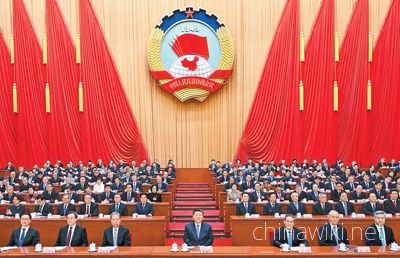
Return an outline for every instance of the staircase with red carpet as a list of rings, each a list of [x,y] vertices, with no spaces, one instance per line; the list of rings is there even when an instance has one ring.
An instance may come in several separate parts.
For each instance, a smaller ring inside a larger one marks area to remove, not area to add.
[[[171,220],[169,224],[170,238],[174,238],[174,241],[180,242],[184,232],[184,228],[186,224],[192,221],[192,211],[197,208],[204,210],[204,221],[212,225],[214,237],[224,237],[224,222],[220,222],[219,215],[219,211],[216,207],[216,203],[213,199],[212,189],[210,187],[208,183],[180,183],[176,185],[174,201],[172,205]],[[221,241],[226,243],[226,240]]]

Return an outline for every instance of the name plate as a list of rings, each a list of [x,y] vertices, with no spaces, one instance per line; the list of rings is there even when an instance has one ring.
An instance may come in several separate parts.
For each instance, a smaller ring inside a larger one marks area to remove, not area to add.
[[[54,247],[43,247],[43,253],[55,253],[56,252],[56,248]]]
[[[303,214],[303,218],[312,218],[312,214]]]
[[[366,217],[365,214],[356,214],[356,218],[365,218]]]
[[[370,251],[370,247],[368,246],[358,246],[357,248],[357,252],[364,253],[369,253]]]

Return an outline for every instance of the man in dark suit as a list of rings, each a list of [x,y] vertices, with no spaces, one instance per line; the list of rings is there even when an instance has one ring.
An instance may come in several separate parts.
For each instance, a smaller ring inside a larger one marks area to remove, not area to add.
[[[68,196],[71,203],[78,203],[78,195],[73,191],[71,187],[67,187],[66,189],[66,193]]]
[[[250,191],[254,189],[254,183],[251,179],[251,175],[247,175],[246,178],[245,182],[242,182],[240,189],[241,192]]]
[[[185,226],[184,236],[183,238],[185,243],[189,246],[211,246],[213,243],[214,236],[213,238],[212,228],[210,224],[203,222],[204,214],[203,210],[198,209],[193,210],[193,221]]]
[[[363,181],[360,182],[360,186],[361,185],[363,189],[368,190],[372,189],[373,187],[374,189],[374,186],[372,182],[371,183],[369,175],[365,174],[363,177]]]
[[[315,202],[317,202],[319,199],[320,191],[319,193],[319,188],[317,184],[313,184],[312,187],[312,192],[311,190],[308,194],[307,192],[307,200],[311,200]]]
[[[159,176],[157,176],[156,180],[156,184],[153,185],[157,186],[157,192],[160,193],[164,192],[168,192],[168,184],[164,183],[163,182],[161,177]]]
[[[261,202],[267,200],[267,196],[266,193],[261,191],[261,185],[260,183],[256,183],[255,186],[255,191],[251,193],[251,194],[250,198],[252,202],[256,202],[261,201]]]
[[[14,187],[11,185],[9,185],[6,190],[7,191],[3,196],[3,200],[7,201],[11,203],[12,203],[13,199],[18,195],[14,192]]]
[[[40,236],[38,231],[30,226],[31,222],[31,215],[29,214],[23,214],[20,219],[21,227],[13,231],[8,243],[7,246],[34,246],[40,242]]]
[[[256,214],[256,212],[255,205],[249,202],[249,194],[246,192],[242,194],[242,201],[243,202],[236,204],[236,215],[238,216],[242,216],[246,214],[246,213],[251,214]]]
[[[331,210],[328,215],[329,221],[330,222],[325,224],[321,226],[320,226],[318,235],[319,237],[319,245],[322,246],[336,246],[340,244],[340,243],[349,244],[349,242],[346,229],[343,226],[338,224],[339,220],[339,214],[336,210]]]
[[[352,176],[349,176],[349,180],[346,184],[345,182],[344,188],[345,190],[349,190],[350,192],[354,191],[358,184],[354,182],[356,181],[355,180],[354,176],[350,175]]]
[[[89,216],[98,216],[99,214],[99,209],[97,204],[92,202],[92,199],[90,195],[85,195],[84,199],[84,203],[79,206],[78,214]]]
[[[387,194],[385,190],[383,188],[382,190],[383,186],[383,185],[382,181],[379,181],[375,182],[375,187],[369,191],[371,192],[369,193],[375,193],[376,197],[381,200],[387,199]]]
[[[308,246],[308,242],[305,238],[304,234],[297,228],[294,227],[295,223],[295,219],[293,215],[289,214],[288,213],[285,217],[284,222],[284,226],[277,229],[276,228],[273,241],[273,245],[277,247],[282,248],[282,244],[287,244],[291,247],[302,246]]]
[[[58,236],[56,241],[55,246],[67,246],[71,247],[80,246],[88,246],[88,241],[87,236],[86,229],[76,224],[78,216],[78,214],[74,212],[72,212],[67,215],[67,225],[59,229]]]
[[[377,203],[377,198],[375,193],[374,192],[370,192],[369,195],[368,202],[364,203],[362,206],[362,213],[366,214],[364,215],[374,216],[375,212],[379,210],[383,211],[383,205],[378,202]]]
[[[374,217],[375,224],[369,226],[365,231],[365,237],[366,245],[369,246],[388,246],[393,243],[396,242],[393,232],[393,230],[389,227],[385,225],[385,212],[383,211],[376,211]]]
[[[319,196],[319,201],[313,205],[312,214],[315,215],[328,215],[328,214],[332,209],[333,211],[333,206],[331,203],[327,202],[327,194],[325,193],[320,193]]]
[[[120,225],[121,224],[121,220],[120,215],[118,212],[113,212],[111,215],[111,227],[107,228],[104,230],[102,246],[130,246],[131,244],[131,239],[129,231],[129,229]]]
[[[130,183],[129,182],[126,186],[126,191],[122,193],[121,197],[122,199],[122,201],[129,203],[134,203],[136,199],[137,195],[137,193],[133,191],[132,184]]]
[[[54,190],[52,185],[48,184],[46,187],[46,191],[44,191],[42,195],[45,199],[45,200],[49,200],[52,204],[53,202],[54,204],[55,200],[58,200],[58,194],[56,190],[55,189]]]
[[[279,214],[283,213],[281,211],[281,204],[276,202],[277,198],[275,193],[271,193],[269,196],[269,202],[265,204],[264,203],[263,214],[266,215],[273,215],[277,213]]]
[[[65,216],[65,217],[71,212],[75,212],[75,207],[74,205],[70,203],[69,197],[66,193],[62,198],[62,203],[57,206],[57,214],[59,214],[61,216]]]
[[[109,214],[111,214],[115,212],[119,213],[122,216],[128,216],[128,212],[127,205],[121,202],[121,196],[118,194],[117,193],[114,197],[114,202],[113,204],[109,206]]]
[[[363,193],[363,189],[361,185],[358,185],[356,188],[356,190],[350,193],[350,200],[354,200],[356,201],[361,200],[365,200],[367,197],[365,193],[364,191]]]
[[[292,192],[291,196],[290,194],[291,200],[291,201],[288,205],[286,214],[288,214],[295,215],[299,213],[302,215],[306,213],[307,213],[306,208],[304,203],[297,201],[299,200],[299,196],[297,192]]]
[[[115,194],[111,189],[111,185],[107,184],[106,186],[105,184],[105,190],[104,192],[100,194],[100,201],[103,203],[113,203]]]
[[[52,208],[50,204],[48,202],[47,204],[43,195],[42,195],[37,198],[37,205],[35,205],[35,213],[36,213],[41,216],[46,216],[50,213],[52,212]]]
[[[399,215],[400,213],[400,205],[399,194],[397,190],[396,189],[392,189],[391,191],[390,189],[390,198],[384,201],[384,211],[387,213],[394,215]]]
[[[347,194],[346,192],[342,192],[340,195],[340,201],[335,204],[334,210],[338,211],[339,213],[344,215],[345,216],[351,215],[351,214],[355,212],[355,210],[353,204],[348,201]]]
[[[154,211],[153,204],[149,202],[145,193],[142,193],[140,197],[140,202],[138,202],[135,206],[134,213],[136,213],[140,215],[152,216],[154,215]]]
[[[343,184],[341,182],[337,182],[335,186],[335,188],[332,192],[331,190],[331,200],[332,200],[336,202],[338,202],[340,198],[340,195],[342,192],[346,192],[343,189]]]

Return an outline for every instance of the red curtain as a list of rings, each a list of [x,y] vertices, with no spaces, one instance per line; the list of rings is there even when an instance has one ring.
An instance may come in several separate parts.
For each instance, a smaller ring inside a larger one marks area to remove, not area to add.
[[[84,127],[85,129],[82,135],[83,141],[82,149],[87,158],[96,159],[100,157],[107,158],[118,159],[122,158],[126,161],[148,159],[148,155],[143,143],[141,136],[119,77],[116,67],[112,58],[105,40],[100,26],[93,9],[89,0],[80,0],[80,26],[81,48],[82,58],[81,63],[82,79],[84,90]]]
[[[51,99],[51,105],[50,122],[51,120],[49,139],[49,157],[52,161],[59,159],[66,161],[71,160],[77,162],[81,157],[81,139],[80,135],[81,125],[81,115],[78,109],[79,66],[76,64],[75,53],[75,49],[61,12],[55,0],[46,0],[46,25],[48,48],[48,61],[47,68]]]
[[[236,157],[244,160],[250,157],[257,160],[261,159],[268,160],[272,158],[279,158],[288,159],[300,157],[300,138],[299,89],[299,5],[298,0],[288,0],[285,7],[276,31],[264,68],[248,118],[242,135],[239,144]]]
[[[17,156],[16,145],[16,125],[17,121],[16,116],[13,112],[12,92],[13,80],[13,66],[12,68],[10,53],[7,47],[1,31],[0,32],[0,93],[0,126],[1,130],[0,137],[1,146],[0,151],[0,165],[2,168],[5,167],[8,161],[15,161]]]
[[[356,5],[340,50],[340,60],[337,66],[337,78],[339,90],[339,101],[337,141],[337,156],[343,160],[348,164],[355,159],[360,164],[365,166],[369,164],[369,122],[367,110],[367,92],[368,70],[368,33],[369,29],[368,0],[358,0]]]
[[[373,54],[373,61],[371,65],[372,94],[371,129],[372,136],[370,141],[371,143],[371,159],[375,161],[382,157],[399,159],[400,153],[400,139],[399,135],[400,121],[400,112],[398,100],[400,99],[400,90],[399,86],[400,70],[400,0],[393,0],[379,37],[377,40]]]
[[[306,47],[305,54],[305,60],[302,79],[304,83],[304,110],[301,115],[303,127],[301,136],[304,141],[304,158],[321,160],[325,158],[332,161],[336,158],[335,136],[336,137],[333,108],[333,93],[334,71],[335,67],[334,58],[334,0],[324,0],[322,3]]]
[[[18,154],[18,164],[30,167],[35,164],[39,164],[48,159],[48,131],[47,133],[48,118],[45,112],[45,72],[42,60],[42,51],[37,39],[31,22],[29,18],[22,0],[13,0],[13,23],[15,43],[15,79],[18,90],[18,131],[17,136],[18,142],[17,146]]]

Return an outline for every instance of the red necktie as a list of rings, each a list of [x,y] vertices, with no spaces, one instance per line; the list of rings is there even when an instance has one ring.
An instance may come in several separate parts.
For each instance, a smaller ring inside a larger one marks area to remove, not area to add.
[[[395,207],[397,207],[397,200],[394,200],[393,202]]]
[[[72,227],[70,227],[67,235],[66,241],[66,245],[69,246],[70,246],[70,242],[72,233]]]
[[[248,188],[250,188],[250,182],[248,182]]]

